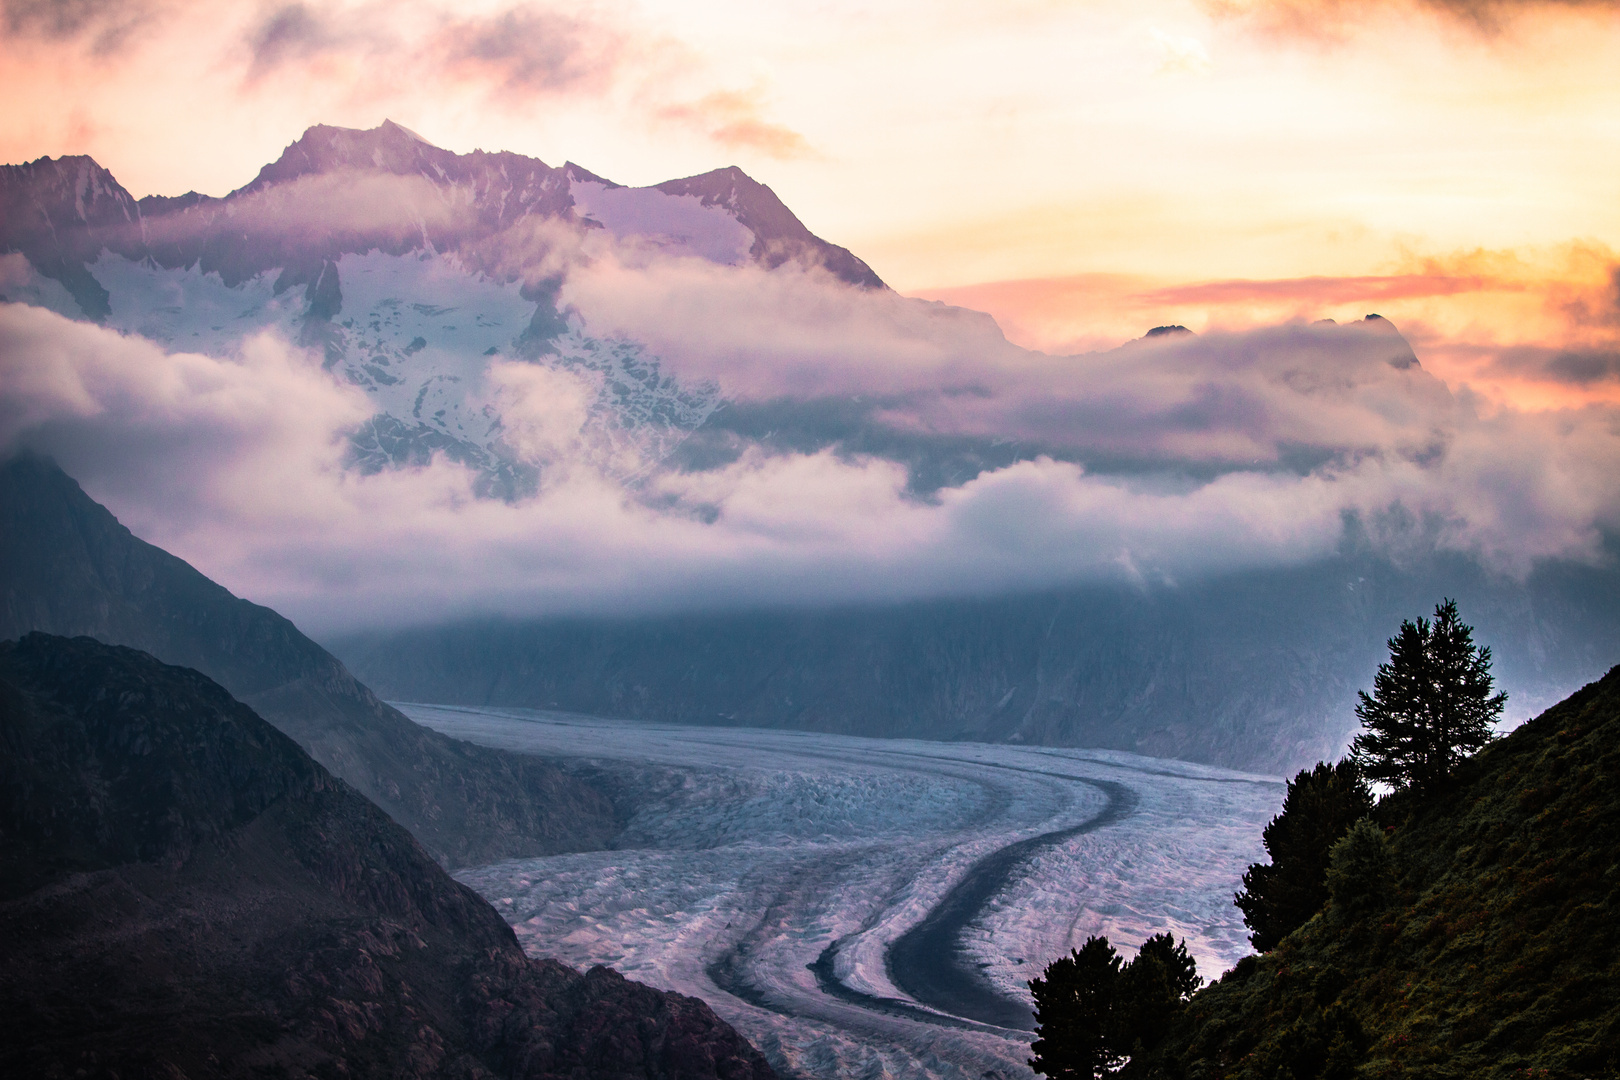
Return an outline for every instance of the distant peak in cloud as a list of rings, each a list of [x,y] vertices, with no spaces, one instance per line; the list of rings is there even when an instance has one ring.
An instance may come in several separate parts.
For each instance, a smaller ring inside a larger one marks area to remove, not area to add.
[[[1184,326],[1178,324],[1157,326],[1149,330],[1143,337],[1149,339],[1194,334],[1191,330]]]

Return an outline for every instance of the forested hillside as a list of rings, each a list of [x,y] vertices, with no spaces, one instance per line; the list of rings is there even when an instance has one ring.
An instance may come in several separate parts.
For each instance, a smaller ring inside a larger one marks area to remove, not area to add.
[[[1336,861],[1326,908],[1266,954],[1247,959],[1193,999],[1164,1042],[1126,1067],[1126,1076],[1180,1078],[1500,1077],[1580,1078],[1620,1076],[1620,763],[1620,667],[1461,764],[1453,783],[1432,794],[1409,790],[1383,800],[1373,814],[1380,831],[1362,829],[1358,859]]]

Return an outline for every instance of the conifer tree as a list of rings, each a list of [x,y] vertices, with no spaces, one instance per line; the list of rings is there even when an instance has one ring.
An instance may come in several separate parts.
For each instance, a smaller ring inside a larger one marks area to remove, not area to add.
[[[1184,941],[1178,943],[1170,933],[1163,933],[1149,938],[1142,944],[1137,957],[1121,969],[1113,1033],[1115,1047],[1123,1054],[1134,1056],[1159,1044],[1186,1002],[1202,983]]]
[[[1114,1044],[1115,1011],[1122,960],[1105,937],[1091,937],[1068,957],[1060,957],[1045,968],[1044,977],[1031,980],[1029,985],[1035,1001],[1036,1036],[1029,1065],[1034,1071],[1057,1080],[1094,1080],[1117,1067],[1123,1061]]]
[[[1234,899],[1251,931],[1251,944],[1265,953],[1322,909],[1329,896],[1327,881],[1331,848],[1360,819],[1372,811],[1373,797],[1355,765],[1347,759],[1333,765],[1318,763],[1313,770],[1302,770],[1288,783],[1281,813],[1266,826],[1262,836],[1271,864],[1252,864],[1243,877],[1244,889]]]
[[[1029,981],[1036,1004],[1037,1036],[1029,1064],[1034,1071],[1059,1080],[1094,1080],[1119,1068],[1127,1059],[1159,1044],[1202,981],[1185,944],[1166,932],[1146,939],[1135,960],[1125,964],[1105,937],[1090,937],[1082,948],[1049,964],[1042,977]]]
[[[1434,620],[1403,621],[1397,635],[1389,640],[1390,661],[1379,666],[1371,696],[1362,690],[1356,712],[1365,730],[1353,741],[1352,757],[1367,778],[1400,789],[1430,790],[1446,781],[1461,758],[1483,747],[1492,737],[1492,725],[1504,709],[1506,693],[1492,695],[1491,650],[1474,646],[1471,627],[1461,622],[1454,599],[1436,606]]]

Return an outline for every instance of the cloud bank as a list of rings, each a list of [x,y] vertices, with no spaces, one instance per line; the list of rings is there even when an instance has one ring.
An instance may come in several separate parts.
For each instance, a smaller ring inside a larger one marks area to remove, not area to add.
[[[1620,421],[1604,406],[1530,412],[1490,408],[1430,375],[1388,323],[1292,324],[1240,333],[1160,336],[1104,353],[1056,357],[1011,346],[986,316],[886,293],[852,289],[811,270],[738,268],[608,246],[571,255],[560,300],[597,337],[644,340],[680,381],[717,380],[731,403],[714,418],[726,451],[625,477],[604,467],[581,441],[592,390],[569,373],[514,359],[492,360],[487,383],[505,411],[511,445],[546,467],[540,493],[513,503],[474,497],[475,477],[448,460],[364,476],[344,468],[346,436],[369,415],[367,399],[322,369],[321,358],[271,334],[248,339],[230,358],[184,353],[19,304],[0,304],[0,449],[48,452],[136,531],[236,590],[321,631],[491,613],[629,612],[781,604],[862,602],[1030,589],[1088,581],[1179,582],[1226,571],[1307,562],[1335,552],[1350,524],[1392,553],[1439,548],[1465,552],[1500,573],[1522,575],[1543,559],[1599,559],[1603,535],[1620,525]],[[973,467],[919,489],[916,461],[892,446],[973,456]],[[771,416],[770,430],[753,430],[727,417]]]

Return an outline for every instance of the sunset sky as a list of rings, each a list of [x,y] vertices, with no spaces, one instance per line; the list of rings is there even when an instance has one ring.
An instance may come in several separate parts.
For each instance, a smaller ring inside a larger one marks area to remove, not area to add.
[[[0,159],[91,153],[135,193],[224,192],[241,185],[311,123],[369,127],[388,116],[451,150],[510,149],[557,163],[569,158],[623,183],[645,184],[735,163],[774,188],[815,232],[855,250],[898,290],[990,311],[1017,343],[1058,352],[1112,346],[1158,323],[1230,328],[1380,311],[1408,333],[1428,368],[1491,399],[1531,408],[1620,396],[1614,268],[1620,226],[1620,8],[1613,4],[1307,3],[1072,0],[739,3],[612,2],[590,5],[486,3],[303,4],[6,0],[0,60]]]

